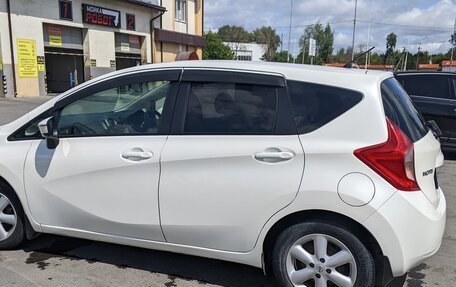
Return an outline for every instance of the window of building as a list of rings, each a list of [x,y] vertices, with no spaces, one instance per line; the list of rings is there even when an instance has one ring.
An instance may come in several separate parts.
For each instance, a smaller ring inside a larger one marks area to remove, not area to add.
[[[240,50],[236,52],[236,59],[240,61],[252,61],[252,51],[246,50]]]
[[[59,137],[90,136],[132,135],[137,134],[157,134],[159,130],[164,106],[170,83],[168,82],[159,81],[157,82],[148,82],[119,86],[98,92],[78,100],[64,107],[61,112],[58,124],[58,131]]]
[[[361,93],[349,90],[321,85],[295,81],[288,81],[288,88],[293,108],[295,120],[299,133],[309,133],[323,126],[347,111],[361,101],[363,97]]]
[[[274,128],[277,105],[277,88],[269,86],[233,83],[193,83],[190,92],[187,107],[184,130],[184,133],[197,134],[273,134]]]
[[[186,21],[187,19],[186,10],[186,0],[175,0],[175,16],[176,20],[182,21]]]

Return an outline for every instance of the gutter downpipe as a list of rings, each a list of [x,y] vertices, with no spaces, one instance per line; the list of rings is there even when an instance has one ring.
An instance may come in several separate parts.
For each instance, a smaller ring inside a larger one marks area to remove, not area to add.
[[[152,44],[152,53],[151,58],[153,64],[154,62],[154,54],[153,48],[155,45],[155,40],[154,27],[154,23],[153,23],[157,18],[162,17],[166,10],[164,11],[159,11],[159,15],[158,15],[154,17],[150,20],[151,38]],[[160,29],[162,25],[162,19],[160,19]],[[160,7],[162,3],[162,1],[161,0],[160,3]],[[151,36],[154,35],[153,37]],[[162,51],[161,52],[162,54]]]
[[[14,97],[17,97],[17,90],[16,73],[14,55],[13,34],[12,36],[11,11],[10,4],[10,0],[7,0],[7,6],[8,22],[9,36],[10,44],[11,62],[12,66],[13,90]]]

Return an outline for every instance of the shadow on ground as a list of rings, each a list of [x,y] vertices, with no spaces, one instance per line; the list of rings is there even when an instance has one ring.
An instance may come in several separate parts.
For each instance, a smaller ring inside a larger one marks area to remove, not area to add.
[[[44,270],[51,264],[47,260],[54,258],[60,258],[68,260],[84,260],[89,264],[97,262],[113,265],[121,269],[131,268],[168,275],[169,278],[180,278],[186,280],[197,280],[202,284],[207,283],[224,286],[259,286],[270,287],[274,286],[271,279],[267,279],[259,269],[244,265],[166,252],[156,251],[139,248],[65,237],[50,235],[42,235],[36,239],[26,243],[23,249],[29,256],[26,260],[26,264],[36,264],[37,268]]]
[[[452,152],[444,151],[444,154],[445,160],[456,160],[456,152]]]

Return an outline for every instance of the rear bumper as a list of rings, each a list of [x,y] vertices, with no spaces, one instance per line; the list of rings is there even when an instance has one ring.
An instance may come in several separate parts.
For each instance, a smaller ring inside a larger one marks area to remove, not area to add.
[[[370,230],[377,240],[381,248],[384,255],[388,258],[391,265],[392,275],[396,277],[401,276],[437,252],[441,244],[445,227],[446,217],[446,200],[440,188],[438,192],[439,201],[436,207],[432,205],[423,192],[404,192],[398,191],[380,208],[363,223]]]

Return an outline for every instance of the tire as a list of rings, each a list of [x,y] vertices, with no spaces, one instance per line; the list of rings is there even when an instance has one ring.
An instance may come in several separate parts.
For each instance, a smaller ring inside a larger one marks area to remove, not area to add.
[[[274,276],[279,286],[287,287],[300,286],[313,287],[326,286],[330,287],[337,286],[374,287],[375,281],[375,263],[372,255],[357,237],[345,229],[328,223],[318,222],[308,222],[294,225],[284,230],[279,236],[275,244],[272,255],[271,265]],[[342,281],[349,282],[345,286]],[[337,254],[337,257],[330,257]]]
[[[7,250],[14,249],[18,247],[24,242],[26,235],[25,236],[24,219],[24,214],[22,206],[17,196],[11,188],[4,183],[0,182],[0,250]],[[15,220],[14,224],[11,224],[11,215],[15,215]]]

